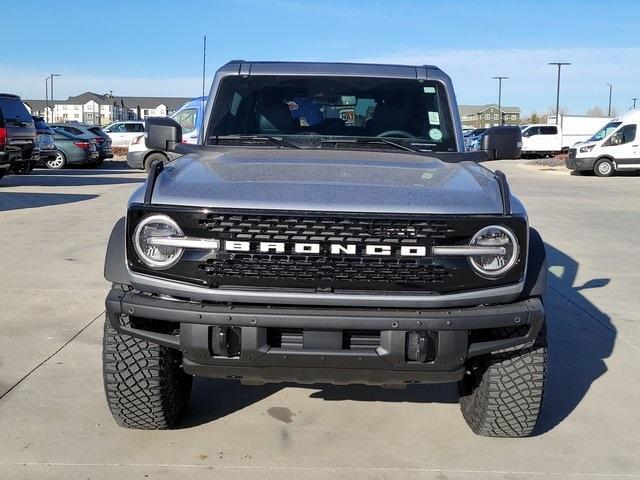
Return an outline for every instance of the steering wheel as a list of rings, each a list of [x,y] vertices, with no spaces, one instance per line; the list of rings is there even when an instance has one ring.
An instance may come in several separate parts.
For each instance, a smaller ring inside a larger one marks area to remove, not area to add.
[[[416,137],[412,134],[408,132],[401,130],[387,130],[375,136],[380,137],[382,138],[389,137],[416,139],[418,137]]]

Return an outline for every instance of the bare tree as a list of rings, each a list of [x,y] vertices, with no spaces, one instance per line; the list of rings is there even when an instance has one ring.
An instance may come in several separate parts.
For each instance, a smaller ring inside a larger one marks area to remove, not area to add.
[[[589,108],[586,113],[587,116],[594,117],[601,117],[605,116],[605,113],[603,109],[599,106],[596,106]]]

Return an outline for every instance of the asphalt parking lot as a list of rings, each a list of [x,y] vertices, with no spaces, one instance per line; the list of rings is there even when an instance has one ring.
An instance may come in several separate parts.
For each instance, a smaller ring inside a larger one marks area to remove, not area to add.
[[[549,314],[551,368],[548,390],[538,431],[533,438],[514,440],[481,438],[472,434],[461,416],[454,385],[414,386],[399,391],[362,387],[304,387],[288,386],[242,387],[233,382],[199,379],[195,382],[190,412],[179,430],[158,432],[123,430],[112,421],[104,400],[101,371],[101,341],[103,302],[108,285],[102,276],[104,252],[111,227],[124,212],[127,198],[145,177],[116,161],[103,170],[38,170],[30,176],[8,176],[0,182],[0,478],[22,479],[41,478],[209,478],[216,474],[228,479],[315,478],[383,479],[398,478],[476,479],[575,478],[640,478],[640,256],[636,250],[640,231],[640,175],[603,178],[570,175],[561,169],[533,168],[521,162],[502,161],[487,165],[505,171],[514,191],[528,207],[532,225],[538,228],[546,242],[550,261],[550,289],[544,303]]]

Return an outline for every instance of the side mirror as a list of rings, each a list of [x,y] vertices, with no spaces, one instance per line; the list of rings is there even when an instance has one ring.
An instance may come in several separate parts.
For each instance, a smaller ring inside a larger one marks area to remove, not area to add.
[[[510,159],[516,159],[521,156],[522,146],[522,134],[519,126],[497,126],[488,128],[482,135],[480,141],[481,149],[487,152],[489,160]]]
[[[147,134],[145,142],[147,148],[152,149],[166,151],[175,151],[176,145],[182,143],[182,128],[176,121],[168,117],[150,117],[145,120],[145,130]]]

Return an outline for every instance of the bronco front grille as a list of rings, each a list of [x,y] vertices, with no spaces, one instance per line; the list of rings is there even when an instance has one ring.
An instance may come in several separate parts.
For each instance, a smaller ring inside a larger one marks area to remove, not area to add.
[[[429,249],[436,245],[466,245],[474,234],[484,226],[497,223],[507,226],[515,232],[522,247],[526,242],[526,222],[521,217],[483,216],[422,216],[367,214],[330,214],[318,212],[230,212],[174,207],[140,206],[129,210],[128,227],[130,238],[138,221],[147,214],[161,211],[172,217],[181,227],[185,235],[220,239],[222,246],[226,240],[248,242],[251,247],[247,252],[222,251],[204,256],[199,252],[185,252],[181,261],[167,270],[151,271],[138,261],[129,242],[128,256],[130,268],[136,271],[213,287],[263,289],[307,289],[324,292],[391,291],[416,291],[435,294],[476,289],[518,281],[522,274],[522,264],[504,277],[496,280],[484,279],[475,274],[464,257],[403,256],[398,253],[401,246],[425,246]],[[393,253],[387,256],[367,256],[361,252],[368,245],[390,245]],[[313,242],[321,246],[317,253],[296,254],[290,247],[299,242]],[[358,254],[329,254],[330,244],[358,245]],[[259,252],[257,247],[260,242],[279,242],[287,246],[284,252]]]

